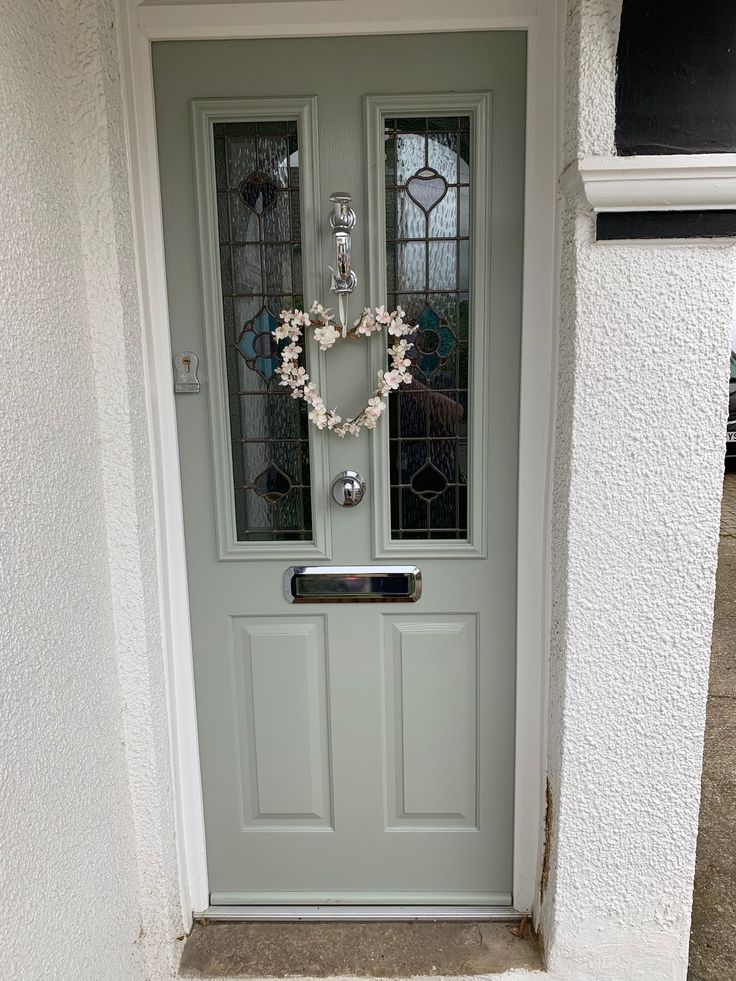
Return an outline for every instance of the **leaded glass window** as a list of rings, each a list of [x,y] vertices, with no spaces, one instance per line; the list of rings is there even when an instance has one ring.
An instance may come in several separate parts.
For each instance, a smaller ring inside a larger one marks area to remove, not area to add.
[[[390,395],[389,428],[392,539],[467,539],[468,408],[470,201],[471,195],[470,116],[446,117],[385,119],[386,246],[388,307],[402,306],[419,328],[411,351],[413,380],[410,387]]]
[[[303,307],[297,122],[293,121],[214,123],[214,153],[217,191],[220,260],[237,535],[238,541],[312,540],[308,427],[305,402],[292,399],[288,389],[279,385],[277,345],[271,333],[283,308]]]

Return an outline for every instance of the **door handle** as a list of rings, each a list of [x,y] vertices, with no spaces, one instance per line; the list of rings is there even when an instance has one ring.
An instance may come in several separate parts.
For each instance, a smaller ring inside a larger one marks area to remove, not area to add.
[[[348,508],[357,506],[363,498],[366,488],[365,479],[355,470],[345,470],[334,479],[332,486],[332,496],[335,502],[342,507]]]

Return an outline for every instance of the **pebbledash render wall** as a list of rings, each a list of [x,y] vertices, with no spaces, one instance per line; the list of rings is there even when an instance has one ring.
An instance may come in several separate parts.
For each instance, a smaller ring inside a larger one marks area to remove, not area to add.
[[[0,214],[3,464],[0,473],[3,545],[0,561],[0,715],[0,886],[13,923],[0,942],[3,976],[36,981],[161,981],[175,977],[181,916],[156,548],[154,496],[116,38],[117,7],[109,0],[0,0],[0,179],[6,182]],[[590,211],[572,194],[561,202],[561,307],[551,563],[552,632],[549,663],[548,828],[538,918],[552,981],[685,981],[726,407],[730,315],[736,280],[736,257],[730,245],[596,245]],[[571,0],[566,20],[564,161],[613,151],[615,53],[619,12],[605,0]],[[516,981],[536,976],[513,971]]]

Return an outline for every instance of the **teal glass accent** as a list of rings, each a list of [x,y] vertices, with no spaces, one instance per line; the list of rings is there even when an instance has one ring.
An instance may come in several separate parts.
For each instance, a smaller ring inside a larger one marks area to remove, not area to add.
[[[418,317],[416,322],[420,329],[414,337],[414,348],[410,353],[415,361],[417,366],[426,379],[432,376],[439,367],[444,364],[457,345],[456,337],[446,322],[442,321],[438,315],[432,308],[427,306]]]
[[[263,307],[251,321],[247,322],[238,342],[238,347],[249,368],[258,372],[266,382],[271,380],[279,363],[278,345],[272,333],[278,324],[278,320],[271,311]]]

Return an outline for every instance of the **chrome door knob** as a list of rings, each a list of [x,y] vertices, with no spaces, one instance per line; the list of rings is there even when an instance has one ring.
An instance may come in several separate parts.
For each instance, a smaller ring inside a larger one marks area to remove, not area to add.
[[[332,497],[337,504],[343,507],[354,507],[358,505],[364,496],[366,488],[366,482],[359,473],[353,470],[345,470],[336,477],[332,485]]]

